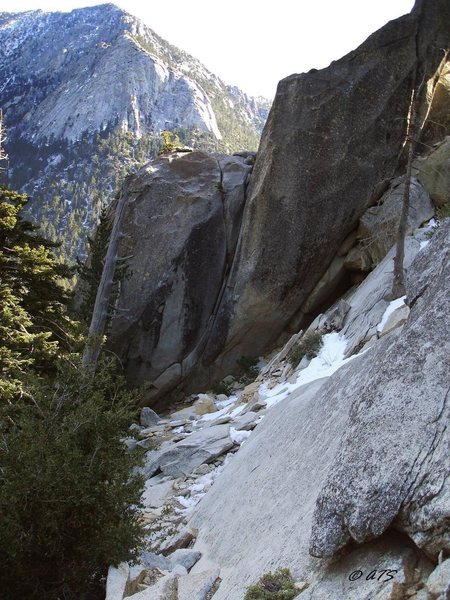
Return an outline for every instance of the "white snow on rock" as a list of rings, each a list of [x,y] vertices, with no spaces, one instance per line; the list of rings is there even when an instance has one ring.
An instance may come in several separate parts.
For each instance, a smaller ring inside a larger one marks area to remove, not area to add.
[[[383,315],[381,321],[377,327],[377,331],[380,332],[383,330],[391,314],[396,310],[401,307],[405,305],[406,296],[403,296],[390,302]]]
[[[337,332],[333,332],[323,336],[323,345],[318,355],[312,359],[308,366],[299,372],[295,383],[281,383],[269,390],[266,384],[262,384],[259,390],[259,395],[267,401],[267,407],[270,408],[279,402],[284,399],[294,391],[303,385],[318,379],[331,376],[334,372],[354,358],[354,356],[345,359],[345,352],[347,344],[345,337]]]
[[[251,432],[252,431],[239,430],[239,431],[232,427],[230,429],[229,435],[233,442],[240,445],[245,442],[246,439],[250,436]]]
[[[175,510],[179,514],[188,515],[200,501],[213,484],[218,475],[222,472],[229,459],[229,454],[224,461],[223,464],[208,473],[197,478],[193,484],[189,486],[190,496],[176,496],[175,498],[183,508]]]
[[[106,587],[106,600],[122,600],[130,573],[130,566],[126,563],[120,563],[118,567],[112,566],[109,567],[108,571]]]

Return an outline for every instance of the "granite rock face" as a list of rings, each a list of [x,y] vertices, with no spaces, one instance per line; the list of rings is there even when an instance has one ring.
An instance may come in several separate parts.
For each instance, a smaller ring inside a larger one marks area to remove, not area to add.
[[[244,203],[247,178],[251,168],[242,156],[213,157],[198,151],[187,153],[177,153],[159,158],[141,170],[125,190],[129,197],[123,232],[125,236],[121,250],[121,256],[132,256],[127,263],[130,275],[122,283],[118,304],[119,312],[113,323],[111,334],[111,343],[114,350],[125,359],[128,378],[136,384],[148,380],[154,383],[154,395],[159,395],[174,388],[185,379],[199,361],[214,320],[214,312],[222,294],[227,272],[237,241]]]
[[[409,283],[407,299],[411,312],[400,336],[383,338],[361,359],[365,366],[349,364],[343,380],[334,382],[340,392],[353,398],[349,419],[325,484],[316,503],[310,549],[314,556],[332,556],[352,538],[360,543],[381,535],[393,522],[408,534],[420,548],[435,559],[440,550],[450,551],[450,493],[446,452],[450,439],[447,423],[450,417],[450,366],[448,358],[450,350],[450,303],[447,284],[450,279],[450,225],[448,221],[435,235],[431,243],[417,256],[408,273]]]
[[[258,580],[262,573],[282,566],[290,568],[295,578],[310,584],[299,597],[314,600],[342,598],[392,600],[414,596],[416,584],[426,579],[438,554],[450,550],[449,528],[448,449],[450,438],[448,430],[450,366],[448,361],[450,341],[448,284],[450,272],[450,220],[440,226],[428,245],[417,253],[408,270],[408,301],[411,311],[404,326],[377,340],[372,347],[326,379],[317,380],[298,388],[270,411],[200,503],[190,523],[199,530],[196,547],[204,554],[195,569],[202,570],[212,563],[221,566],[222,580],[216,599],[241,598],[246,587]],[[395,578],[370,580],[365,578],[374,569],[395,569]],[[359,581],[351,582],[348,575],[357,570],[365,572]],[[385,282],[384,265],[379,265],[381,290]]]
[[[390,22],[354,51],[322,70],[291,76],[281,81],[262,136],[245,209],[240,240],[226,290],[205,356],[205,361],[214,361],[219,369],[226,373],[240,355],[257,355],[271,346],[280,334],[291,323],[293,332],[298,330],[308,296],[331,262],[344,238],[355,226],[360,216],[380,196],[380,184],[393,176],[403,145],[413,77],[415,72],[427,79],[434,76],[444,56],[442,49],[449,46],[450,8],[447,1],[418,1],[411,14]],[[423,97],[421,111],[426,110],[428,99]]]

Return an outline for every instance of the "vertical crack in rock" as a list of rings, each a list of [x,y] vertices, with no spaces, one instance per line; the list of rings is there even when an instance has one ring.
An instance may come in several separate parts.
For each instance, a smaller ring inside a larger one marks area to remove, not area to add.
[[[244,168],[245,164],[240,156],[222,157],[217,159],[220,176],[218,187],[222,202],[222,214],[226,247],[226,256],[223,268],[222,282],[217,294],[217,298],[202,340],[201,358],[198,367],[193,374],[191,384],[195,388],[202,379],[205,373],[209,373],[208,380],[213,379],[215,369],[212,362],[215,357],[210,350],[217,345],[217,340],[212,338],[213,332],[217,334],[218,328],[217,323],[220,318],[220,310],[223,306],[223,300],[227,289],[230,285],[230,276],[235,259],[241,233],[242,217],[247,200],[248,179],[251,167]],[[238,181],[234,180],[234,186],[232,186],[233,180],[233,169],[242,170],[238,177]]]

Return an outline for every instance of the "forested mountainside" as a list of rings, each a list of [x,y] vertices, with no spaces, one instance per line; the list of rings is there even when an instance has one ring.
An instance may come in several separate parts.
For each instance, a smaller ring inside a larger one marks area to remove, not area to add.
[[[71,231],[70,239],[64,239],[63,253],[71,259],[84,251],[87,234],[96,222],[102,206],[109,203],[123,176],[159,152],[161,131],[173,131],[183,144],[206,150],[231,152],[244,149],[256,150],[270,104],[267,99],[250,97],[237,88],[227,85],[194,58],[165,41],[138,19],[110,3],[65,13],[46,13],[39,10],[22,13],[0,13],[0,106],[3,110],[8,136],[6,147],[10,158],[9,185],[31,195],[30,211],[48,237],[57,239],[62,231]]]

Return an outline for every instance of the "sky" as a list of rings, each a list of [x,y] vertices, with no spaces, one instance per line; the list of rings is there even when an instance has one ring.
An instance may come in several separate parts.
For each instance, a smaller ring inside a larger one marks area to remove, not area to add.
[[[414,0],[380,0],[376,2],[356,0],[226,0],[219,3],[212,0],[119,0],[113,3],[140,18],[160,36],[199,59],[210,70],[229,84],[238,86],[247,93],[273,98],[279,80],[291,74],[322,68],[355,48],[371,34],[390,20],[411,11]],[[41,9],[47,11],[69,11],[73,9],[103,3],[98,1],[84,0],[0,0],[0,11],[20,11]]]

